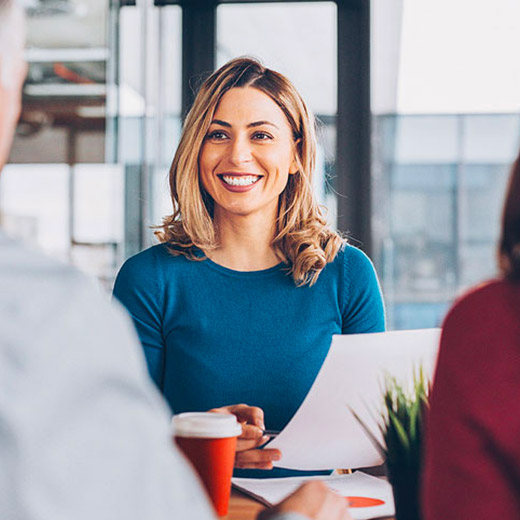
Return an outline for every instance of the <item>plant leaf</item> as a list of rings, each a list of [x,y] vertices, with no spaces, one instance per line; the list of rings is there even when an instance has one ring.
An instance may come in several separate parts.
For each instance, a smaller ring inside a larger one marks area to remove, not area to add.
[[[389,416],[391,423],[395,429],[396,432],[403,446],[408,451],[410,447],[410,442],[407,434],[405,429],[394,412],[391,409],[389,412]]]

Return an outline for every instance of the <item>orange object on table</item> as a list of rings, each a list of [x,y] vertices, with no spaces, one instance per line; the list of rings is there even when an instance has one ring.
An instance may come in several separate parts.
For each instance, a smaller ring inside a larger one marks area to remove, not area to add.
[[[190,413],[182,413],[173,417],[174,433],[176,443],[191,462],[199,475],[204,485],[218,516],[223,516],[227,514],[231,488],[231,481],[233,470],[236,450],[237,438],[243,429],[238,423],[235,415],[203,412],[192,412]]]
[[[234,464],[236,445],[236,437],[210,439],[177,437],[176,441],[181,450],[187,455],[203,482],[217,514],[222,516],[227,514],[231,487],[231,480]]]

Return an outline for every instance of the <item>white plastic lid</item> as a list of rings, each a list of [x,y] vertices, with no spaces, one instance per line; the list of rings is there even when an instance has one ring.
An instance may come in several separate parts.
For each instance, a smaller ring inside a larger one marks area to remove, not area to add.
[[[238,422],[235,415],[205,412],[188,412],[175,415],[172,420],[174,428],[174,435],[180,437],[209,438],[223,438],[239,436],[242,432],[242,428]]]

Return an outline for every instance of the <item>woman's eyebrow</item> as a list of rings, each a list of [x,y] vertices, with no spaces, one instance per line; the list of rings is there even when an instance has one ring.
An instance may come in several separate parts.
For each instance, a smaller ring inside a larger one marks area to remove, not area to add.
[[[215,124],[226,127],[231,128],[232,125],[230,123],[217,119],[215,119],[211,121],[211,124]]]
[[[278,126],[275,124],[271,122],[264,120],[260,120],[262,121],[258,121],[250,123],[247,126],[248,128],[266,125],[269,125],[274,127],[278,129]]]
[[[256,121],[248,124],[247,127],[249,128],[256,127],[264,125],[268,125],[273,126],[273,127],[278,129],[279,127],[275,124],[271,122],[264,120],[260,120],[262,121]],[[217,119],[211,120],[211,124],[214,124],[230,128],[233,126],[231,124],[225,121]]]

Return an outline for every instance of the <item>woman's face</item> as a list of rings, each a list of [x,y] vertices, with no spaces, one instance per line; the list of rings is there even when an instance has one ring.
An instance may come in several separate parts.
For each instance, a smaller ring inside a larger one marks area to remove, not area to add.
[[[250,87],[232,89],[225,93],[219,102],[199,155],[199,169],[201,182],[214,201],[214,217],[216,221],[234,216],[243,216],[256,215],[266,219],[266,223],[272,224],[276,220],[279,196],[287,185],[289,174],[296,172],[295,147],[290,125],[285,115],[279,107],[269,96],[258,90]]]

